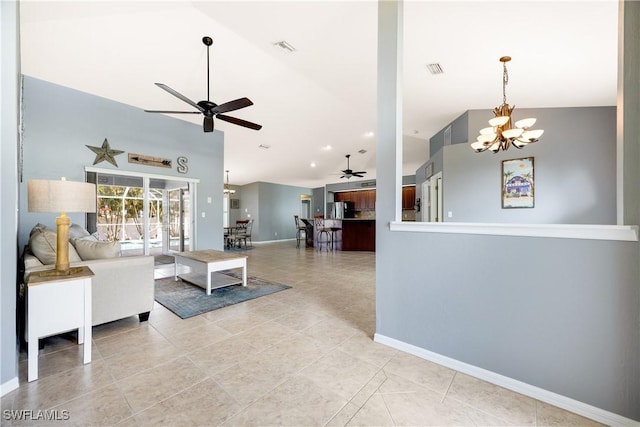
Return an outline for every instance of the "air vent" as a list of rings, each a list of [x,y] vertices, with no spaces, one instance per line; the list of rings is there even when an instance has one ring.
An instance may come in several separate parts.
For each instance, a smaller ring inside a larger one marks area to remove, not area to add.
[[[451,126],[449,126],[445,129],[444,134],[444,145],[446,146],[451,145]]]
[[[358,152],[358,153],[363,154],[364,154],[368,151],[364,149],[360,149]]]
[[[443,74],[444,72],[440,64],[438,63],[433,63],[431,64],[427,64],[427,68],[432,75],[434,75]]]
[[[274,42],[273,45],[281,49],[285,52],[290,53],[295,52],[296,50],[292,45],[287,42],[283,40],[282,41]]]
[[[260,143],[259,148],[264,149],[265,149],[265,150],[270,148],[270,145],[261,144]]]

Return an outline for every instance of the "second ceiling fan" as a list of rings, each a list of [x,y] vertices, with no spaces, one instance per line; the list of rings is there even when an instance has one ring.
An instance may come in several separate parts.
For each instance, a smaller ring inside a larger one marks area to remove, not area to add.
[[[154,83],[159,87],[192,106],[198,111],[182,111],[160,110],[143,110],[146,112],[154,113],[177,114],[204,114],[203,126],[204,132],[213,132],[214,128],[214,117],[227,122],[255,130],[259,130],[263,127],[258,124],[234,117],[221,114],[233,111],[253,105],[252,101],[245,97],[241,98],[218,105],[210,101],[209,92],[210,85],[209,66],[209,48],[213,42],[210,37],[206,36],[201,40],[206,45],[207,53],[207,100],[195,102],[168,86],[162,83]]]
[[[344,174],[339,178],[345,178],[349,179],[352,177],[363,177],[363,175],[361,175],[366,173],[366,171],[355,171],[355,172],[351,169],[350,168],[349,162],[350,154],[348,154],[345,156],[347,159],[347,169],[340,171]]]

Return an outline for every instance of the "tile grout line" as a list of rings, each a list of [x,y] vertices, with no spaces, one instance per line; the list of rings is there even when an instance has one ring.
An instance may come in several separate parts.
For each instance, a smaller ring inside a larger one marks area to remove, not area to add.
[[[458,372],[454,370],[454,374],[451,379],[447,388],[444,393],[440,402],[440,403],[444,403],[445,400],[447,396],[455,378],[458,374]]]

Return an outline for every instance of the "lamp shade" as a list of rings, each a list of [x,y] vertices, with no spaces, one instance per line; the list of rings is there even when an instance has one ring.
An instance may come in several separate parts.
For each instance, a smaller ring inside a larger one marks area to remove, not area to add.
[[[96,212],[96,184],[81,182],[68,181],[64,180],[29,180],[27,184],[28,196],[28,212]]]
[[[536,121],[536,118],[527,118],[525,119],[519,120],[515,123],[516,127],[524,129],[527,129],[534,125]]]
[[[499,116],[493,118],[489,120],[489,124],[492,126],[502,126],[506,124],[510,119],[510,116]]]

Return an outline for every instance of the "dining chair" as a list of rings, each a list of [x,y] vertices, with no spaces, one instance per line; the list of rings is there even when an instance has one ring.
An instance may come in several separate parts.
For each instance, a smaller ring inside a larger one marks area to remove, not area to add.
[[[231,237],[234,242],[238,244],[238,247],[242,247],[243,241],[245,249],[248,249],[247,240],[248,239],[252,247],[251,232],[254,219],[249,219],[247,220],[238,220],[236,223],[238,226],[236,234],[232,235]]]

